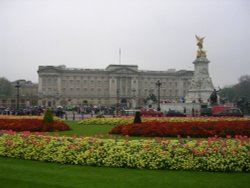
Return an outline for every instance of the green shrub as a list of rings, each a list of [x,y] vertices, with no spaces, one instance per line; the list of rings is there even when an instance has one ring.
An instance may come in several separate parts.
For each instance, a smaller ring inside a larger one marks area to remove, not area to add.
[[[134,119],[134,124],[138,124],[142,123],[141,116],[141,112],[140,111],[136,111]]]
[[[50,123],[54,122],[53,115],[53,113],[51,109],[49,109],[45,112],[43,120],[45,124],[46,123]]]
[[[95,117],[97,118],[104,118],[106,117],[102,114],[100,114]]]

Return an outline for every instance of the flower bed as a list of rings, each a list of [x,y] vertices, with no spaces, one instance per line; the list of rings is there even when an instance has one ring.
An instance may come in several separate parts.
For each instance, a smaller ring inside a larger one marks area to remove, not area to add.
[[[75,138],[77,137],[56,137],[40,135],[38,133],[32,135],[28,132],[16,134],[15,132],[5,132],[0,134],[0,156],[12,157],[26,159],[62,163],[85,165],[114,167],[137,168],[160,169],[190,170],[207,171],[224,171],[228,172],[243,171],[250,172],[250,139],[245,136],[232,139],[224,139],[216,137],[210,138],[206,140],[201,139],[197,140],[181,139],[172,141],[164,139],[146,140],[134,140],[130,141],[126,140],[99,139],[87,137]]]
[[[181,122],[176,121],[162,122],[146,122],[139,124],[120,125],[113,128],[110,132],[112,134],[119,134],[133,136],[161,137],[166,136],[175,137],[179,135],[186,137],[186,136],[197,137],[210,137],[216,135],[224,137],[228,135],[234,136],[235,135],[243,135],[250,136],[250,120],[248,119],[242,120],[244,119],[234,119],[226,121],[221,118],[216,121],[185,121]]]
[[[1,116],[0,119],[0,130],[4,130],[23,131],[39,132],[56,131],[60,131],[69,130],[70,128],[69,126],[62,121],[59,121],[57,120],[51,123],[44,123],[42,119],[42,117],[28,117],[27,119],[25,115],[25,117],[21,117],[9,116],[11,117],[5,116]]]
[[[128,124],[133,122],[133,118],[129,117],[127,118],[92,118],[86,119],[82,121],[77,122],[82,125],[115,125],[124,124]]]
[[[250,121],[250,118],[227,117],[226,117],[142,117],[142,122],[221,122],[236,121],[234,120],[241,121]],[[134,117],[116,117],[114,118],[91,118],[81,121],[77,122],[82,125],[119,125],[123,124],[124,125],[133,123],[133,121]]]

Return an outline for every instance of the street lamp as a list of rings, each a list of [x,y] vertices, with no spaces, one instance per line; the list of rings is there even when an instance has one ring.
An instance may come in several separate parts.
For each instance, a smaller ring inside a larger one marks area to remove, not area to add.
[[[119,96],[120,92],[118,88],[117,91],[117,99],[116,112],[117,117],[118,115],[119,109],[118,111],[119,105]]]
[[[156,83],[156,85],[158,88],[158,104],[157,111],[160,111],[161,110],[160,105],[160,88],[162,84],[159,79]]]
[[[136,106],[136,99],[135,101],[136,97],[135,95],[136,89],[134,87],[132,90],[133,94],[132,98],[133,96],[133,103],[132,107],[135,108]]]
[[[20,81],[17,81],[15,86],[17,89],[16,100],[17,98],[16,108],[18,112],[19,110],[19,98],[20,94],[19,96],[19,90],[21,86],[19,82]]]

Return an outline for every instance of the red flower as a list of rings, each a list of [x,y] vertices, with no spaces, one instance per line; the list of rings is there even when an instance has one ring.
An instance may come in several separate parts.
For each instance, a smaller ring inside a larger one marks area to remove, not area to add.
[[[176,121],[164,122],[146,122],[139,124],[120,125],[113,128],[110,132],[112,134],[118,134],[134,136],[160,137],[167,137],[165,136],[176,137],[176,135],[179,139],[184,136],[190,137],[215,137],[212,139],[217,139],[221,140],[223,136],[229,138],[234,135],[245,135],[243,136],[236,136],[236,138],[244,137],[248,138],[250,135],[250,120],[235,119],[228,121],[221,119],[216,119],[216,121],[212,121],[213,119],[209,121],[200,122],[196,120],[180,122]]]
[[[70,129],[68,125],[62,122],[44,123],[42,119],[19,119],[1,118],[0,121],[0,130],[11,130],[20,132],[21,131],[41,132],[50,131],[59,131],[68,130]],[[10,133],[13,134],[15,133]]]

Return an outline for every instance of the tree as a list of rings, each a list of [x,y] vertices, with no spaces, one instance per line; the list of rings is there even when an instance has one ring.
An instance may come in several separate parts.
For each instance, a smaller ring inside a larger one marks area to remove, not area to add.
[[[147,100],[153,100],[151,101],[156,102],[157,100],[156,94],[155,96],[153,93],[150,93],[148,97],[147,96]]]
[[[50,123],[54,122],[53,113],[51,109],[49,109],[45,112],[43,120],[45,124],[46,123]]]
[[[236,85],[226,87],[221,90],[220,95],[221,99],[222,99],[227,102],[232,102],[236,104],[243,112],[245,114],[250,114],[250,75],[244,75],[239,78],[239,83],[235,84]]]
[[[141,112],[140,111],[136,111],[134,119],[133,123],[134,121],[134,124],[140,124],[142,122],[141,117]]]
[[[239,79],[239,83],[245,82],[249,82],[250,80],[250,75],[242,75]]]
[[[88,101],[87,100],[83,100],[83,104],[87,105],[88,103]]]
[[[127,103],[127,99],[126,98],[122,98],[121,101],[122,104],[126,104]]]
[[[234,86],[235,91],[236,89],[237,94],[237,98],[241,98],[243,97],[247,99],[250,99],[250,76],[248,75],[244,75],[239,78],[239,83]]]
[[[144,103],[147,104],[151,105],[151,103],[153,103],[157,101],[157,99],[156,95],[155,95],[152,93],[150,93],[148,97],[145,99],[144,98]]]
[[[224,87],[222,90],[221,88],[220,95],[220,99],[224,101],[224,102],[235,101],[236,99],[236,90],[232,87],[234,86],[228,86]]]
[[[8,96],[12,95],[13,88],[10,81],[9,82],[6,78],[2,77],[0,79],[0,96]]]

